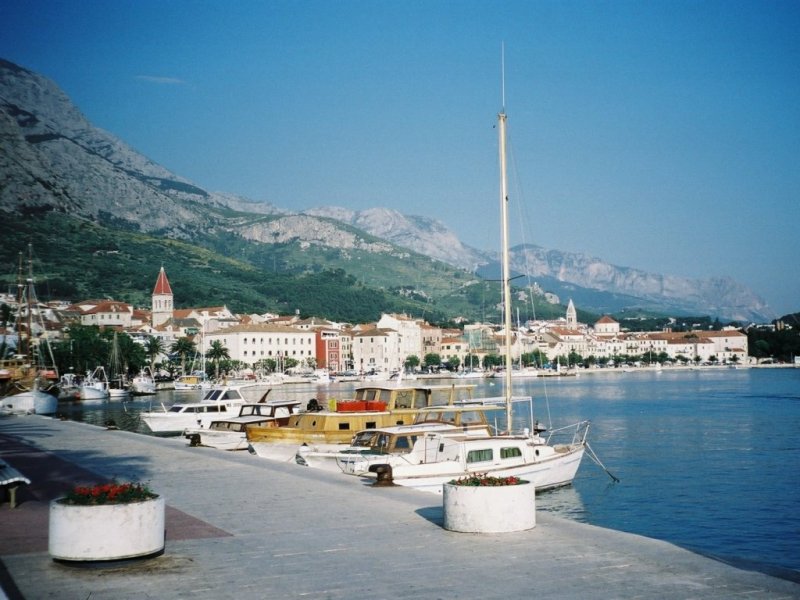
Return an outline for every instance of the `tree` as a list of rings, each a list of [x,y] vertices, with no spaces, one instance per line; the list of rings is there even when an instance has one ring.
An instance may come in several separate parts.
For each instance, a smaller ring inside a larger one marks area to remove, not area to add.
[[[59,372],[68,372],[72,366],[77,373],[83,373],[94,370],[97,366],[105,364],[109,351],[109,343],[100,334],[100,328],[95,325],[88,326],[74,323],[66,330],[66,338],[53,346],[54,355]]]
[[[484,369],[489,370],[499,367],[505,367],[505,356],[501,356],[496,354],[487,354],[484,358]]]
[[[580,354],[573,350],[571,350],[567,358],[567,362],[568,366],[571,365],[577,365],[583,361],[583,357]]]
[[[230,359],[229,350],[218,340],[214,340],[211,344],[209,349],[206,353],[206,357],[214,363],[215,367],[215,379],[219,379],[220,362],[224,359]]]
[[[180,357],[181,373],[186,374],[186,361],[189,356],[193,357],[196,353],[196,345],[187,337],[181,337],[172,344],[170,348],[171,353],[176,354]]]
[[[408,370],[413,371],[419,366],[420,362],[419,358],[415,355],[409,355],[406,359],[404,363],[404,367]]]
[[[453,371],[457,371],[460,365],[460,360],[458,356],[454,355],[448,357],[447,362],[448,366],[448,370]]]
[[[435,353],[427,353],[424,358],[424,363],[426,367],[438,366],[441,365],[441,358],[439,354]]]
[[[151,373],[155,373],[155,362],[158,356],[164,353],[164,345],[162,339],[151,335],[147,340],[144,347],[146,356],[148,357]]]

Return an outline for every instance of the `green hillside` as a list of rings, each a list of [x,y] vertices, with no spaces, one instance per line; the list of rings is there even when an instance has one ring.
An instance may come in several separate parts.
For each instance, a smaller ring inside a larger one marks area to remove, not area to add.
[[[423,256],[404,251],[397,256],[350,251],[346,254],[326,248],[301,248],[299,244],[268,245],[251,242],[226,232],[199,237],[192,243],[153,237],[128,230],[113,230],[53,212],[38,215],[14,216],[0,221],[0,234],[4,241],[0,254],[6,267],[0,274],[5,291],[16,282],[19,252],[27,252],[28,243],[32,244],[35,276],[39,298],[76,300],[107,297],[147,308],[158,269],[164,265],[174,290],[176,307],[227,305],[234,313],[271,312],[321,317],[337,321],[362,322],[374,321],[384,312],[400,312],[440,324],[460,315],[472,320],[498,321],[499,285]],[[563,315],[563,308],[544,304],[536,308],[537,317]],[[519,309],[523,319],[532,311],[527,305]]]

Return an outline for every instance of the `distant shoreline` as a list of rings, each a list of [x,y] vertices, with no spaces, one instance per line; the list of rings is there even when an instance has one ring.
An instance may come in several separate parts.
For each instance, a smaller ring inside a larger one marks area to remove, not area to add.
[[[594,368],[576,368],[566,369],[559,372],[541,369],[536,374],[523,377],[517,376],[512,379],[535,379],[545,377],[572,377],[584,375],[605,374],[619,374],[645,372],[673,372],[738,370],[751,369],[773,369],[800,368],[800,364],[783,363],[779,364],[756,364],[734,365],[693,365],[649,366],[642,366]],[[457,375],[449,373],[415,375],[418,380],[445,380],[462,379]],[[497,375],[474,379],[464,379],[464,382],[477,382],[485,380],[503,380],[503,375]]]

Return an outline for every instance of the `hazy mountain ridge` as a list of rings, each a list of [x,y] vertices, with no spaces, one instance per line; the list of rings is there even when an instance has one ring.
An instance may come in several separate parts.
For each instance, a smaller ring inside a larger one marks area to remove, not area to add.
[[[210,192],[152,162],[113,135],[91,125],[58,86],[42,76],[0,59],[0,211],[10,213],[64,212],[108,226],[190,240],[202,232],[221,229],[262,244],[296,244],[309,251],[315,248],[378,253],[402,260],[406,257],[403,247],[470,272],[496,261],[496,252],[486,252],[466,246],[443,223],[427,217],[408,216],[384,207],[358,211],[337,207],[320,207],[297,213],[230,194]],[[523,245],[512,250],[512,266],[517,271],[597,290],[642,298],[648,305],[747,320],[763,320],[767,305],[747,287],[727,278],[700,280],[654,274],[626,267],[617,267],[594,257]]]
[[[511,253],[513,268],[521,273],[528,273],[533,277],[544,276],[590,288],[642,298],[652,305],[660,305],[698,314],[724,315],[729,318],[746,321],[764,319],[764,313],[769,311],[767,304],[749,288],[730,278],[693,279],[684,277],[651,273],[629,267],[614,266],[598,258],[579,253],[568,253],[546,249],[532,245],[515,246]]]

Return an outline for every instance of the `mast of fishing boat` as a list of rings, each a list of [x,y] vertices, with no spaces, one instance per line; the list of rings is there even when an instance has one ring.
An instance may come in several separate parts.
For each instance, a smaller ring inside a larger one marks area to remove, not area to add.
[[[505,372],[505,394],[507,429],[510,434],[512,430],[512,368],[511,345],[511,309],[508,226],[508,202],[506,168],[506,116],[503,96],[503,106],[498,116],[499,144],[500,179],[501,231],[502,263],[502,298],[504,313]]]

